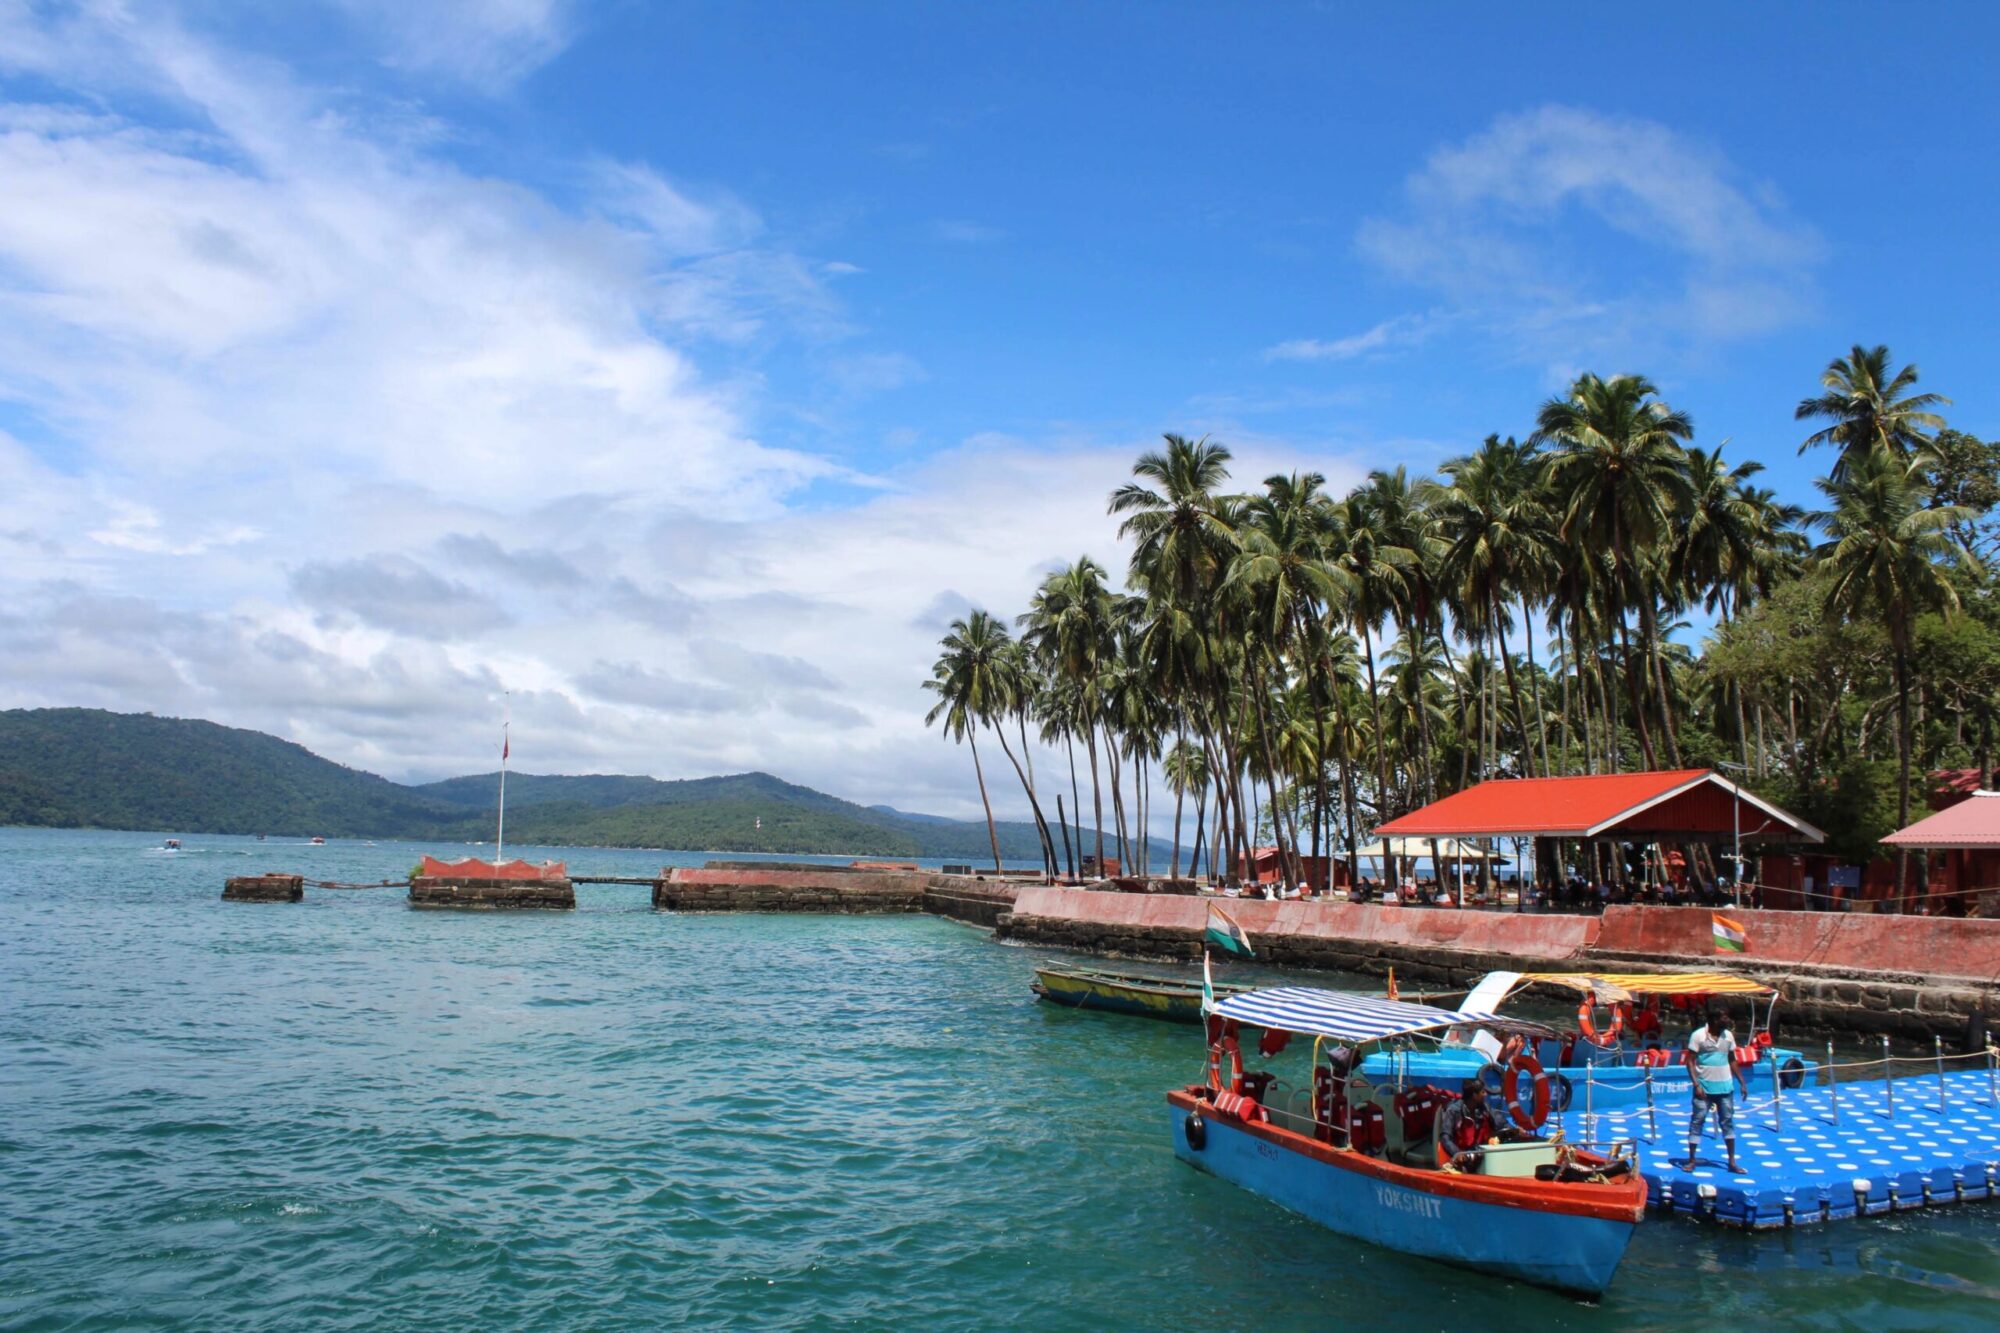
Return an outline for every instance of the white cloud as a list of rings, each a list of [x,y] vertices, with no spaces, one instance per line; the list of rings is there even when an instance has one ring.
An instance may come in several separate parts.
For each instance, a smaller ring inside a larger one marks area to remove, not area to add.
[[[855,477],[823,457],[761,444],[750,424],[770,410],[754,368],[730,379],[732,339],[801,338],[836,392],[882,391],[922,373],[892,347],[845,353],[815,340],[846,320],[820,284],[824,267],[774,245],[750,205],[644,164],[575,163],[582,196],[563,200],[456,166],[418,115],[356,114],[271,64],[213,47],[170,26],[107,9],[51,23],[0,20],[0,73],[26,66],[80,104],[0,107],[0,397],[32,427],[0,434],[0,480],[11,514],[0,537],[0,706],[78,704],[199,716],[284,734],[338,760],[404,778],[488,769],[500,691],[513,691],[515,757],[529,771],[629,771],[681,777],[759,767],[864,801],[976,814],[966,758],[920,724],[938,617],[962,600],[1012,615],[1047,568],[1087,552],[1120,572],[1126,559],[1104,502],[1146,440],[974,438],[879,477]],[[1341,485],[1356,469],[1251,440],[1238,480],[1319,462]],[[846,482],[837,505],[806,489],[823,478]]]
[[[1397,346],[1413,345],[1424,340],[1435,328],[1437,321],[1424,316],[1406,315],[1383,321],[1362,332],[1333,340],[1305,338],[1286,341],[1267,349],[1265,356],[1268,360],[1322,361],[1346,360]]]
[[[1727,159],[1654,122],[1552,105],[1501,119],[1461,143],[1439,148],[1406,183],[1403,209],[1365,221],[1356,239],[1363,255],[1393,275],[1439,292],[1460,312],[1510,338],[1528,334],[1538,353],[1564,345],[1591,351],[1660,336],[1695,342],[1756,335],[1801,319],[1814,303],[1812,272],[1825,249],[1814,228],[1789,216],[1771,188],[1747,179]]]
[[[439,72],[478,84],[510,83],[548,61],[568,43],[571,5],[559,0],[338,0],[337,4],[383,41],[385,63],[415,72]]]

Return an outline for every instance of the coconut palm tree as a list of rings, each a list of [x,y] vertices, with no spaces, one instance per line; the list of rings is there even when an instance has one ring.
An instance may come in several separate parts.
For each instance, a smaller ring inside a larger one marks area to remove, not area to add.
[[[1564,543],[1593,545],[1610,552],[1612,567],[1606,590],[1610,625],[1624,640],[1628,607],[1637,601],[1646,674],[1652,675],[1670,755],[1678,763],[1677,747],[1667,709],[1665,679],[1659,661],[1653,592],[1659,565],[1654,556],[1691,500],[1684,444],[1693,434],[1691,418],[1658,400],[1653,382],[1639,376],[1618,376],[1608,380],[1585,373],[1564,396],[1549,399],[1538,412],[1534,442],[1551,445],[1545,472],[1560,515],[1560,534]],[[1659,766],[1639,681],[1628,651],[1626,675],[1635,728],[1648,769]]]
[[[1828,538],[1813,551],[1816,561],[1832,575],[1827,592],[1827,609],[1848,618],[1878,617],[1889,634],[1896,698],[1899,826],[1909,823],[1911,753],[1910,706],[1910,647],[1916,615],[1925,610],[1955,611],[1960,600],[1944,566],[1969,558],[1951,532],[1954,524],[1965,521],[1967,513],[1958,506],[1923,507],[1927,492],[1911,466],[1888,449],[1875,449],[1853,455],[1842,477],[1821,479],[1817,484],[1831,506],[1810,516],[1809,523]],[[1899,859],[1899,890],[1907,888],[1907,854]]]
[[[975,739],[980,725],[1001,716],[1010,705],[1014,685],[1011,680],[1011,639],[1004,626],[986,611],[974,609],[967,617],[953,621],[940,645],[942,650],[924,687],[939,697],[924,719],[927,726],[942,722],[945,738],[969,744],[988,828],[996,874],[1002,867],[997,831]]]
[[[1429,507],[1437,533],[1444,546],[1439,572],[1457,619],[1478,644],[1490,635],[1497,644],[1522,745],[1517,761],[1522,774],[1536,773],[1533,740],[1507,635],[1511,624],[1510,603],[1518,592],[1525,610],[1529,594],[1550,562],[1553,534],[1537,495],[1537,476],[1531,450],[1509,437],[1505,440],[1490,434],[1475,453],[1447,461],[1440,469],[1445,482],[1431,486]]]
[[[1103,807],[1097,734],[1103,715],[1103,675],[1116,647],[1116,605],[1102,566],[1088,556],[1081,556],[1074,564],[1047,577],[1033,597],[1030,611],[1019,619],[1032,652],[1043,669],[1067,682],[1073,709],[1067,716],[1068,725],[1085,740],[1092,781],[1097,864],[1104,866]]]
[[[1191,852],[1189,866],[1191,876],[1200,852],[1200,833],[1204,817],[1204,800],[1209,778],[1206,752],[1182,738],[1167,750],[1162,761],[1162,771],[1169,788],[1175,795],[1174,836],[1170,877],[1179,878],[1181,835],[1184,799],[1190,791],[1196,795],[1196,815],[1197,837]]]
[[[1951,404],[1951,400],[1932,392],[1912,392],[1920,376],[1914,363],[1893,371],[1889,349],[1882,344],[1867,350],[1857,343],[1847,356],[1833,360],[1819,378],[1825,392],[1801,401],[1794,412],[1796,420],[1823,420],[1831,423],[1806,438],[1799,451],[1830,443],[1840,451],[1831,473],[1832,481],[1842,481],[1858,457],[1880,450],[1905,465],[1928,446],[1945,421],[1930,409]]]

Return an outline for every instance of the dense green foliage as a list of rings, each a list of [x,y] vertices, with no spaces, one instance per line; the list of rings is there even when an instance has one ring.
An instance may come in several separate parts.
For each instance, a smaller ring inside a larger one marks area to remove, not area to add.
[[[208,722],[78,709],[0,711],[0,824],[307,836],[397,838],[459,842],[492,838],[497,804],[497,774],[474,775],[410,788],[326,761],[292,742]],[[986,826],[871,809],[759,773],[671,782],[624,775],[554,776],[510,773],[508,840],[524,843],[651,847],[666,849],[967,859],[987,853]],[[996,831],[1004,857],[1038,860],[1040,846],[1033,826],[1003,823]]]

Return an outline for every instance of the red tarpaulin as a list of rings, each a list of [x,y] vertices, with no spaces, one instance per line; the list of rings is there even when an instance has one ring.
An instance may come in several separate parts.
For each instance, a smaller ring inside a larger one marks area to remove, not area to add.
[[[1529,837],[1669,839],[1702,838],[1776,839],[1817,843],[1825,840],[1822,832],[1706,769],[1690,769],[1629,774],[1490,780],[1380,825],[1376,837]]]
[[[519,859],[497,864],[470,858],[454,862],[446,862],[425,854],[422,858],[422,876],[428,878],[465,878],[542,881],[566,879],[566,862],[555,862],[536,865]]]

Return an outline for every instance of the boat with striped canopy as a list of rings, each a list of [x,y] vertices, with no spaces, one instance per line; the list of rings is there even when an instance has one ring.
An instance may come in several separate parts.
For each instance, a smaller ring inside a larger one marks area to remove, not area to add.
[[[1593,1296],[1607,1289],[1645,1208],[1646,1187],[1620,1147],[1609,1153],[1541,1137],[1548,1093],[1526,1044],[1556,1035],[1544,1025],[1475,1008],[1452,1009],[1308,987],[1285,986],[1246,992],[1215,1001],[1208,1016],[1208,1079],[1167,1094],[1175,1149],[1179,1158],[1348,1236],[1423,1257]],[[1440,1129],[1458,1089],[1369,1076],[1363,1069],[1371,1055],[1405,1052],[1471,1033],[1502,1034],[1515,1048],[1505,1089],[1515,1142],[1441,1144]],[[1296,1036],[1312,1039],[1305,1079],[1289,1087],[1280,1066],[1245,1070],[1244,1029],[1260,1031],[1251,1048],[1267,1061],[1278,1061]]]

